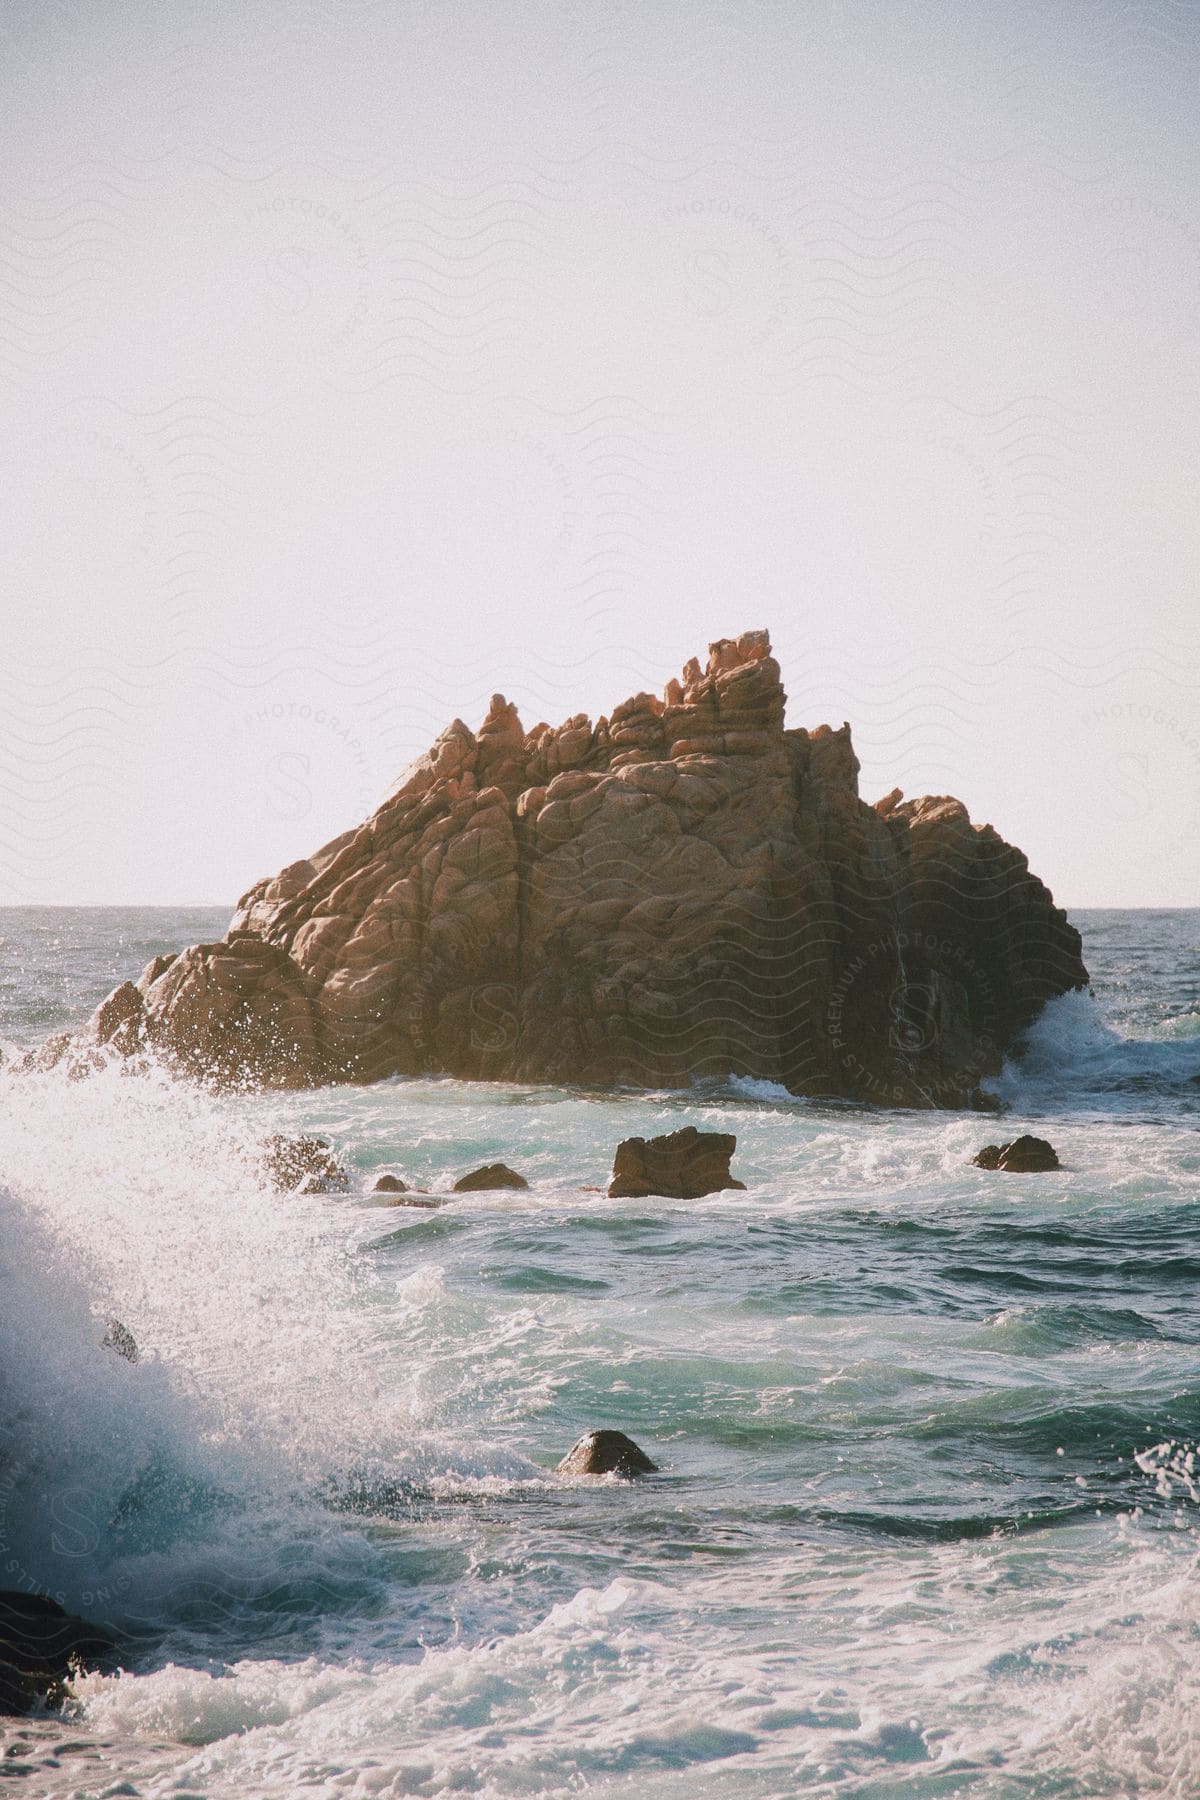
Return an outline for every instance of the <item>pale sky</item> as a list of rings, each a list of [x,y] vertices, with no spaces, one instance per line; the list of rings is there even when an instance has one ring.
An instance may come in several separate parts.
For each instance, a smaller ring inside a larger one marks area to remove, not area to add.
[[[222,902],[361,819],[452,716],[478,725],[493,689],[517,700],[527,726],[658,688],[713,637],[767,625],[784,671],[790,725],[852,722],[865,796],[953,792],[1011,839],[1066,906],[1200,903],[1200,612],[1196,597],[1200,439],[1200,8],[1184,1],[863,0],[445,4],[438,0],[8,0],[0,12],[0,546],[5,656],[0,678],[0,902]]]

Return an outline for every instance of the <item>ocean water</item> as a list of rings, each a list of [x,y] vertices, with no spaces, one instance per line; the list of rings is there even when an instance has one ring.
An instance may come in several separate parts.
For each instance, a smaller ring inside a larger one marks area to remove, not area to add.
[[[0,1586],[38,1588],[124,1633],[126,1672],[77,1678],[62,1717],[4,1723],[0,1773],[24,1795],[187,1795],[1111,1796],[1200,1793],[1200,1305],[1200,911],[1077,914],[1096,991],[1055,1002],[996,1084],[1006,1119],[804,1102],[751,1080],[675,1094],[588,1093],[423,1079],[297,1095],[216,1096],[158,1075],[0,1075]],[[0,912],[0,1037],[11,1050],[81,1020],[112,984],[159,951],[223,931],[224,913],[115,909]],[[601,1191],[619,1138],[690,1124],[736,1132],[744,1191],[693,1202],[609,1201]],[[353,1172],[350,1195],[280,1197],[265,1190],[257,1160],[265,1133],[323,1131]],[[640,1484],[556,1479],[553,1464],[588,1426],[627,1430],[662,1467]],[[383,1167],[431,1190],[496,1157],[526,1173],[529,1192],[459,1196],[439,1210],[384,1205],[364,1191]],[[1066,1167],[1040,1176],[989,1174],[969,1166],[980,1144],[1028,1128],[1051,1138]],[[101,1344],[112,1315],[139,1341],[136,1365]]]

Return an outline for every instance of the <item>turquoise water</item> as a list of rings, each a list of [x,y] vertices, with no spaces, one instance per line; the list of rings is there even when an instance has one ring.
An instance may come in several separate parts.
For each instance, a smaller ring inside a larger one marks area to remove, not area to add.
[[[160,1076],[0,1077],[0,1585],[43,1587],[126,1632],[129,1673],[78,1680],[68,1720],[12,1728],[8,1769],[37,1794],[1038,1795],[1196,1794],[1200,1760],[1195,1447],[1200,1436],[1200,912],[1077,914],[1097,993],[1056,1002],[995,1088],[1011,1107],[1002,1135],[1030,1127],[1055,1142],[1065,1167],[1053,1176],[996,1176],[969,1166],[996,1119],[797,1102],[754,1081],[663,1095],[600,1094],[426,1080],[304,1094],[213,1097]],[[113,910],[0,913],[0,1039],[17,1046],[69,1025],[157,950],[224,931],[224,914]],[[737,1132],[735,1171],[748,1190],[689,1203],[608,1201],[601,1192],[619,1138],[689,1123]],[[267,1131],[302,1128],[330,1134],[354,1176],[350,1196],[280,1198],[264,1191],[257,1161]],[[559,1481],[552,1466],[582,1429],[628,1430],[662,1467],[643,1484]],[[364,1191],[384,1166],[434,1190],[495,1157],[526,1173],[530,1192],[458,1196],[438,1211],[385,1206]],[[99,1346],[108,1313],[125,1320],[143,1350],[134,1367]]]

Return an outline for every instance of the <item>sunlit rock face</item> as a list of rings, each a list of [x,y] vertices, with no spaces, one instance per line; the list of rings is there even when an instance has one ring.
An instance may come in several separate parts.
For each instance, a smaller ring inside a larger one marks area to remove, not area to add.
[[[527,730],[500,694],[477,733],[456,719],[365,823],[245,894],[226,939],[159,960],[97,1012],[89,1037],[127,1054],[153,1047],[194,1074],[292,1087],[435,1071],[470,1078],[673,1087],[699,1077],[757,1076],[807,1095],[844,1095],[884,1104],[964,1105],[1049,998],[1087,982],[1078,935],[1019,852],[947,797],[863,803],[849,728],[785,729],[783,686],[764,630],[716,642],[659,696],[639,693],[593,723],[583,715]]]

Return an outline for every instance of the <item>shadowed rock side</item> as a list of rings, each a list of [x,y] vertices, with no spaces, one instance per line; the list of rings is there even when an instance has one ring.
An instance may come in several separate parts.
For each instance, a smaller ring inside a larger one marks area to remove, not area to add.
[[[1022,1173],[1052,1171],[1061,1167],[1056,1151],[1047,1140],[1026,1133],[1005,1144],[984,1146],[972,1159],[974,1165],[983,1169]]]
[[[502,1162],[482,1166],[464,1175],[455,1181],[453,1188],[454,1193],[486,1191],[502,1189],[523,1190],[528,1188],[527,1180]]]
[[[784,729],[784,695],[765,631],[713,644],[705,669],[693,660],[660,698],[639,693],[593,725],[584,715],[525,732],[513,706],[497,695],[477,734],[456,720],[366,823],[246,894],[225,940],[157,960],[98,1009],[88,1040],[129,1052],[151,1046],[194,1073],[289,1087],[437,1071],[468,1078],[675,1086],[697,1076],[770,1078],[799,1093],[843,1095],[890,1103],[962,1105],[1048,998],[1087,982],[1077,934],[1019,853],[952,799],[860,801],[849,728]]]
[[[37,1710],[40,1704],[59,1705],[64,1695],[64,1684],[76,1668],[106,1667],[112,1660],[116,1641],[106,1630],[67,1613],[59,1604],[42,1595],[6,1590],[0,1592],[0,1715],[26,1714]]]

